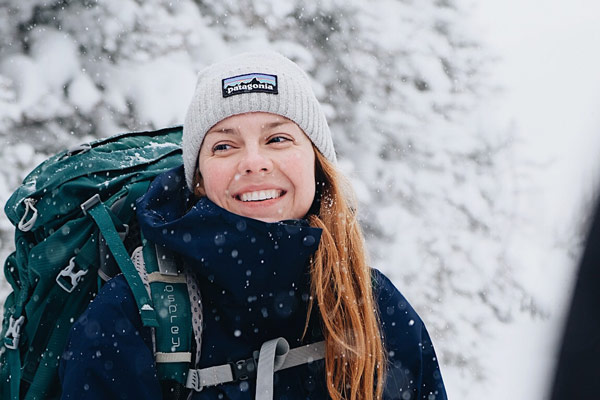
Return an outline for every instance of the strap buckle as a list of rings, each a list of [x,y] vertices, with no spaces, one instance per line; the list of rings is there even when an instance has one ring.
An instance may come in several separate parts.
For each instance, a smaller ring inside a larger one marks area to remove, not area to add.
[[[198,392],[207,387],[253,378],[257,379],[256,393],[261,393],[260,399],[273,399],[273,374],[277,371],[294,367],[303,364],[308,364],[325,358],[325,342],[323,341],[295,348],[290,350],[288,342],[281,337],[263,343],[260,350],[253,353],[253,358],[201,369],[189,369],[187,377],[186,388],[194,390]]]
[[[10,316],[9,325],[4,338],[5,347],[9,349],[17,349],[19,344],[21,327],[23,324],[25,319],[24,316],[20,316],[19,318],[15,320],[14,316]]]
[[[248,359],[235,361],[235,363],[231,362],[227,363],[230,365],[232,373],[233,381],[247,380],[251,378],[255,378],[257,375],[257,362],[254,357]]]
[[[84,143],[72,147],[66,150],[65,154],[60,158],[61,160],[75,155],[84,153],[92,149],[92,145],[89,143]]]
[[[92,208],[96,205],[101,202],[100,194],[96,194],[81,204],[80,206],[83,211],[84,215],[87,215],[87,211]]]
[[[30,231],[33,227],[38,217],[38,211],[35,207],[37,200],[31,198],[27,198],[23,201],[25,205],[25,211],[22,217],[17,226],[20,231],[26,232]],[[27,220],[30,210],[32,213],[31,217]]]
[[[75,265],[75,257],[73,257],[69,260],[69,264],[64,269],[59,272],[55,279],[58,285],[64,290],[69,293],[71,293],[79,283],[82,277],[88,273],[88,270],[80,270],[76,272],[73,272]],[[69,278],[70,282],[67,282],[66,278]]]

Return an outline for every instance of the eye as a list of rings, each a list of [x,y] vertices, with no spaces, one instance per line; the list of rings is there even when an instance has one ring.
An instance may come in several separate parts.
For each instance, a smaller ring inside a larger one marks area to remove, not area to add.
[[[267,142],[268,143],[282,143],[287,141],[291,141],[291,139],[285,136],[280,135],[277,135],[270,137]]]
[[[232,146],[228,144],[220,143],[222,144],[218,144],[214,145],[212,149],[213,153],[220,152],[228,150],[232,148]]]

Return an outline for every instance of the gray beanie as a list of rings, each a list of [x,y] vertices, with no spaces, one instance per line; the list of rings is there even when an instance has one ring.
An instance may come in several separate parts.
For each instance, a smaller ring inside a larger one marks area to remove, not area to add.
[[[336,157],[330,131],[323,112],[311,88],[311,84],[308,77],[294,62],[275,52],[244,53],[206,67],[200,72],[195,91],[185,119],[183,130],[183,157],[186,181],[189,188],[193,191],[192,182],[198,159],[198,154],[205,134],[218,122],[230,116],[250,112],[267,112],[283,116],[295,122],[304,132],[321,153],[331,162],[336,163]]]

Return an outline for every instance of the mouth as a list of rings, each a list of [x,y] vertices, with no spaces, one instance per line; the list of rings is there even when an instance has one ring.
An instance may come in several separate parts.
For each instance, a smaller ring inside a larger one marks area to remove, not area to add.
[[[268,190],[263,190],[247,192],[241,193],[235,196],[234,197],[238,200],[244,202],[258,202],[276,199],[283,196],[286,192],[282,190],[274,189]]]

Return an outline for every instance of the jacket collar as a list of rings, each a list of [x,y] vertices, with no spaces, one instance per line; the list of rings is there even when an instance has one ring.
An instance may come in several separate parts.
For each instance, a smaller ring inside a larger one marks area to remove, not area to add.
[[[321,237],[321,229],[312,227],[304,220],[292,220],[273,223],[267,223],[234,214],[218,206],[205,197],[193,204],[193,197],[185,185],[182,168],[177,168],[158,177],[144,196],[138,200],[137,211],[141,229],[146,239],[165,246],[182,255],[197,275],[202,294],[205,312],[216,312],[210,307],[216,307],[223,316],[223,322],[230,324],[232,329],[259,330],[261,324],[264,329],[294,320],[289,329],[297,330],[296,319],[304,325],[310,285],[308,261],[317,248]]]

